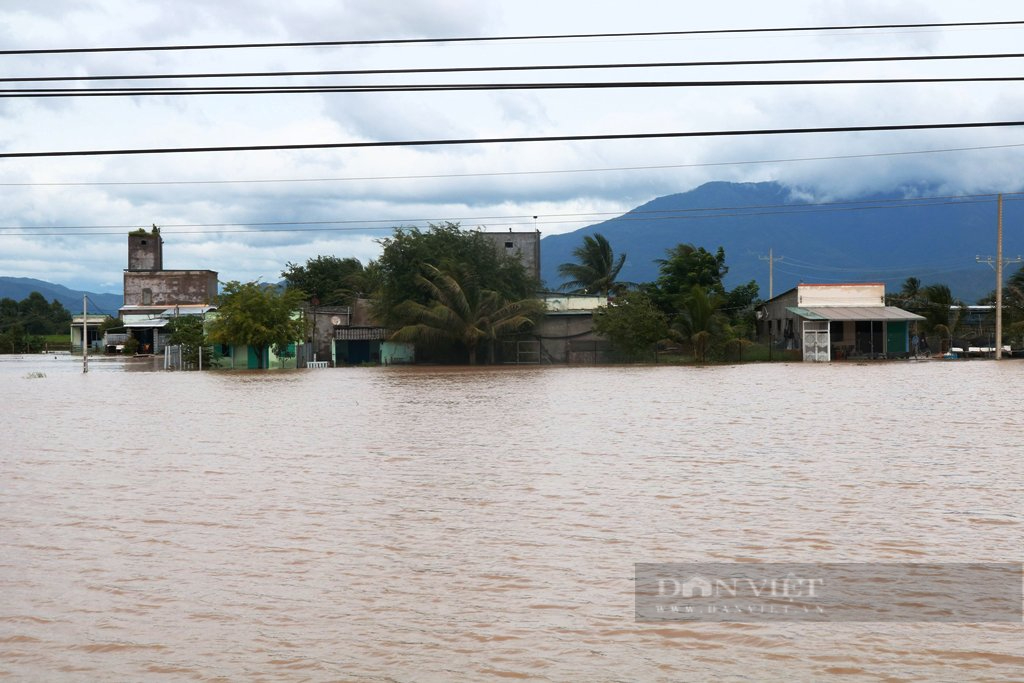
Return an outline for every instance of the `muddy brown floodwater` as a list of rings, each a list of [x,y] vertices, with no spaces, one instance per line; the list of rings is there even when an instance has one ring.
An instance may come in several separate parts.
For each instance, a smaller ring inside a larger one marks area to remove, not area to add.
[[[268,372],[129,372],[138,365],[96,360],[86,376],[71,359],[0,357],[0,678],[55,681],[239,680],[450,681],[521,679],[555,681],[903,681],[1020,680],[1024,675],[1024,626],[1019,623],[638,623],[633,616],[633,564],[641,562],[1019,562],[1024,552],[1024,361],[686,367],[528,368],[371,368]]]

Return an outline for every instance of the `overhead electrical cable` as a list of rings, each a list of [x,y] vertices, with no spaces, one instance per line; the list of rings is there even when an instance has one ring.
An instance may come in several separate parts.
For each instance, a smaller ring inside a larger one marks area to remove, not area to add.
[[[158,148],[24,152],[0,152],[0,159],[54,157],[95,156],[113,156],[157,154],[332,149],[473,145],[542,142],[594,141],[752,136],[757,135],[782,135],[824,133],[993,128],[1000,128],[1024,126],[1024,121],[975,122],[822,127],[672,132],[544,136],[387,141],[229,146]]]
[[[540,224],[575,223],[611,216],[617,222],[708,219],[731,217],[744,217],[912,208],[987,203],[995,202],[996,194],[977,194],[903,198],[817,202],[801,204],[780,204],[689,208],[620,212],[596,212],[544,214]],[[188,224],[162,224],[160,228],[168,234],[271,232],[363,231],[374,230],[389,230],[397,226],[405,227],[449,221],[456,222],[486,222],[490,225],[519,225],[532,224],[531,219],[537,216],[515,215],[499,216],[470,216],[441,218],[283,221]],[[16,233],[23,236],[50,235],[118,234],[121,232],[91,232],[96,230],[135,229],[138,225],[75,225],[51,226],[0,226],[0,230],[76,230],[90,232]],[[175,230],[175,228],[273,228],[269,230]],[[1024,193],[1003,193],[1007,202],[1024,200]],[[367,227],[375,223],[383,225],[376,227]],[[294,226],[318,226],[300,228]]]
[[[0,98],[107,97],[178,96],[211,95],[256,95],[346,93],[446,92],[529,90],[630,89],[675,88],[759,87],[769,86],[810,86],[933,83],[980,83],[1024,81],[1024,76],[1009,76],[963,77],[916,77],[894,78],[734,80],[700,81],[640,81],[496,83],[447,84],[322,85],[316,86],[209,86],[105,88],[36,88],[0,89]]]
[[[869,56],[863,57],[735,60],[673,62],[572,64],[462,67],[283,71],[157,74],[94,75],[0,77],[0,82],[49,82],[72,81],[78,82],[103,81],[186,79],[220,79],[266,77],[271,78],[286,77],[388,75],[538,71],[636,69],[735,66],[772,65],[798,65],[854,63],[901,62],[1010,59],[1024,58],[1024,53],[967,54],[946,55]]]
[[[898,151],[857,154],[751,160],[743,160],[678,164],[562,169],[461,173],[334,177],[197,180],[127,181],[19,182],[0,182],[0,187],[81,187],[104,186],[150,186],[302,183],[383,181],[400,180],[465,178],[612,172],[766,164],[873,158],[895,156],[934,154],[1024,147],[1024,143],[1011,144]]]
[[[674,31],[544,34],[471,37],[415,38],[287,42],[265,42],[176,45],[17,49],[0,50],[0,55],[78,54],[85,53],[252,49],[269,48],[294,48],[421,44],[556,40],[577,39],[676,37],[710,35],[727,35],[769,33],[787,33],[833,31],[857,31],[922,28],[959,28],[1013,26],[1024,24],[1024,20],[1006,20],[1002,21],[908,23],[806,26],[729,29],[701,29]]]

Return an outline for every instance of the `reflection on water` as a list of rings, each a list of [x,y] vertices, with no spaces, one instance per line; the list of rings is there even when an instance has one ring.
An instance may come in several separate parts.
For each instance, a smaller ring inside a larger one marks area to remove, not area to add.
[[[1024,545],[1023,364],[1018,362],[786,365],[697,368],[402,368],[243,373],[122,372],[134,365],[95,359],[84,376],[78,359],[0,358],[4,405],[0,421],[0,673],[24,680],[271,679],[275,680],[468,681],[496,678],[555,680],[1015,680],[1024,666],[1021,624],[646,624],[633,621],[633,562],[1018,562]]]

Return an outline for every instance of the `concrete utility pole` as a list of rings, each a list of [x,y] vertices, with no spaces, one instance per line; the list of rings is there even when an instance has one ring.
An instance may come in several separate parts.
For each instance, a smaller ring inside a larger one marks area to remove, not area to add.
[[[762,256],[757,257],[761,260],[765,260],[769,262],[769,299],[773,298],[773,266],[775,261],[782,261],[784,257],[778,257],[777,259],[773,257],[773,248],[770,248],[768,257]]]
[[[88,373],[88,332],[87,309],[87,296],[83,296],[83,323],[82,327],[83,337],[83,373]]]
[[[994,268],[996,275],[995,323],[995,345],[994,358],[999,361],[1002,357],[1002,303],[1003,281],[1003,266],[1009,263],[1016,263],[1022,260],[1020,256],[1009,260],[1003,260],[1003,196],[1000,192],[997,201],[997,249],[995,261],[990,256],[985,259],[976,256],[977,263],[986,263]]]

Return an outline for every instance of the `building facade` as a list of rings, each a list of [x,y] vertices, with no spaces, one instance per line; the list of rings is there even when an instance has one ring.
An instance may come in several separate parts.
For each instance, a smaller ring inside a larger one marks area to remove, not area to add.
[[[843,283],[839,284],[801,284],[765,302],[757,312],[759,336],[775,348],[801,351],[803,360],[822,362],[852,358],[886,358],[905,357],[910,351],[910,324],[926,320],[922,316],[885,304],[885,289],[883,283]]]
[[[163,238],[155,225],[151,231],[143,229],[128,234],[128,264],[123,277],[124,304],[118,311],[129,334],[139,341],[139,353],[158,353],[163,349],[167,336],[162,331],[172,317],[180,315],[201,315],[211,310],[218,292],[218,273],[210,270],[168,270],[163,267]]]
[[[482,233],[492,240],[496,250],[499,254],[520,260],[529,275],[539,281],[541,258],[540,243],[541,235],[539,231],[511,232],[486,232]]]

